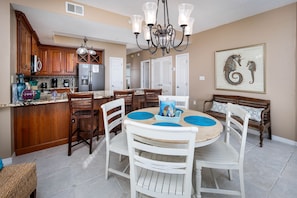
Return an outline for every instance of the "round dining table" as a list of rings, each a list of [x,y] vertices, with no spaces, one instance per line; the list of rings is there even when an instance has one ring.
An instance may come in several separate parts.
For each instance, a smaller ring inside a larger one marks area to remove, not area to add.
[[[179,127],[194,126],[198,127],[198,132],[196,136],[196,140],[195,147],[201,147],[212,143],[219,139],[220,134],[223,130],[223,126],[221,122],[209,115],[198,111],[185,109],[177,109],[177,111],[180,111],[180,116],[173,117],[171,118],[158,115],[160,107],[151,107],[149,108],[145,108],[133,111],[126,115],[124,119],[128,119],[139,122],[152,125],[165,126],[174,126]]]

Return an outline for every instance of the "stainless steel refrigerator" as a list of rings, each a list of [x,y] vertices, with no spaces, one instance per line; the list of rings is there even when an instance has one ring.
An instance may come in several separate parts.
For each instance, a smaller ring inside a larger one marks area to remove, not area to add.
[[[83,91],[93,91],[104,90],[105,88],[105,69],[104,65],[94,64],[79,64],[78,67],[79,81],[78,85],[79,83],[78,91],[82,92]]]

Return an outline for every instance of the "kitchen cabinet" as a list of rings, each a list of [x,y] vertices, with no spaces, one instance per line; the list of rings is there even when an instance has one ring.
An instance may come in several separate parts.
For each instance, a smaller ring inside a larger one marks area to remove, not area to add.
[[[59,49],[49,49],[48,52],[49,59],[49,63],[48,68],[51,74],[56,76],[57,75],[63,75],[64,73],[65,55],[63,50]]]
[[[32,50],[31,54],[33,55],[37,55],[39,58],[39,51],[38,47],[39,43],[38,36],[37,38],[36,32],[34,32],[32,33],[31,42],[31,47],[32,45],[31,49],[32,47],[31,52]]]
[[[32,37],[32,33],[31,32],[33,31],[31,27],[24,14],[20,12],[16,11],[17,27],[17,73],[22,73],[26,76],[30,76],[31,74],[31,52],[32,45],[31,41]]]
[[[36,72],[37,77],[38,75],[43,76],[43,75],[45,76],[49,75],[50,71],[49,73],[48,67],[49,63],[48,56],[48,48],[40,47],[39,48],[39,57],[42,64],[42,67],[41,72],[40,70],[37,74]]]
[[[39,52],[41,61],[43,66],[41,71],[35,75],[46,76],[76,76],[77,74],[77,64],[76,53],[76,49],[61,47],[43,45],[39,47]]]
[[[15,151],[16,155],[19,155],[60,145],[68,143],[69,117],[69,108],[67,100],[66,102],[61,102],[44,104],[14,107],[14,141]],[[94,104],[94,108],[99,110],[99,134],[102,135],[104,134],[103,116],[100,106],[104,103],[108,102],[112,98],[108,97],[106,98],[95,99]],[[65,154],[67,151],[65,149]]]
[[[64,74],[67,75],[77,75],[77,65],[76,50],[74,49],[70,50],[72,49],[68,49],[66,50],[65,51],[65,63],[66,61],[65,65]]]

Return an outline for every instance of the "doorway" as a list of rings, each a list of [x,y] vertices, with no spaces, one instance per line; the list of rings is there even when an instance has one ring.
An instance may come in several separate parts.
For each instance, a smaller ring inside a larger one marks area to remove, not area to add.
[[[122,90],[123,88],[123,58],[117,57],[110,57],[110,91],[113,93],[114,90]]]
[[[189,53],[185,53],[185,54],[176,55],[176,73],[175,71],[176,79],[176,85],[175,92],[177,96],[188,96],[189,94]]]
[[[146,61],[141,61],[141,88],[145,89],[146,88],[150,88],[150,60],[144,60]]]

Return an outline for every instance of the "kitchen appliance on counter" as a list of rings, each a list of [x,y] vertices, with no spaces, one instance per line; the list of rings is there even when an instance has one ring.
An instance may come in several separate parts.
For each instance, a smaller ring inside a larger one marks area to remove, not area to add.
[[[53,88],[57,88],[58,81],[57,78],[53,78],[52,80],[51,78],[51,87]]]
[[[64,79],[63,83],[64,87],[69,87],[69,79]]]
[[[104,90],[105,88],[105,69],[104,65],[94,64],[79,64],[78,67],[78,71],[79,77],[78,81],[79,88],[78,86],[78,91],[82,92],[83,91],[95,91]]]

